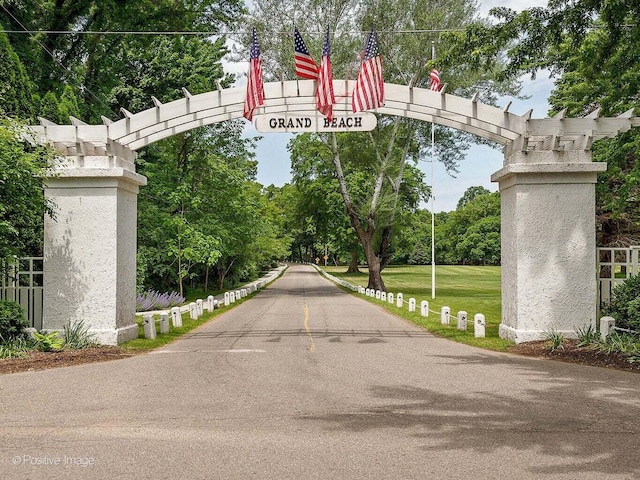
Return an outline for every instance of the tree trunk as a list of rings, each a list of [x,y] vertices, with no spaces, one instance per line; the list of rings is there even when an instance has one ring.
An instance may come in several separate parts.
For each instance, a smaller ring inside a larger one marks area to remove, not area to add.
[[[358,266],[358,255],[357,251],[353,251],[350,253],[351,257],[350,262],[346,273],[360,273]]]
[[[375,252],[370,238],[368,239],[363,239],[362,243],[367,260],[369,275],[368,288],[382,291],[386,291],[386,287],[381,276],[381,265],[378,257]]]
[[[379,260],[380,258],[380,268],[381,272],[390,262],[392,257],[392,251],[391,238],[392,230],[391,226],[386,226],[383,230],[378,255]]]

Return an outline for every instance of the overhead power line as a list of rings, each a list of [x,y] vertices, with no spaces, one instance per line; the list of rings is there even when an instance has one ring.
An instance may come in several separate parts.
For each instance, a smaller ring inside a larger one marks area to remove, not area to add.
[[[5,30],[6,33],[19,34],[29,34],[34,35],[38,34],[57,35],[140,35],[179,35],[202,36],[236,36],[243,35],[248,32],[238,31],[141,31],[94,31],[90,30],[86,31],[60,30]],[[463,27],[458,28],[438,29],[419,29],[397,30],[378,30],[377,33],[382,34],[405,34],[428,33],[439,33],[459,31],[464,31]],[[366,31],[351,31],[342,33],[359,34],[366,34]],[[279,35],[288,35],[293,33],[291,31],[274,32]],[[320,34],[323,32],[300,32],[304,34]]]

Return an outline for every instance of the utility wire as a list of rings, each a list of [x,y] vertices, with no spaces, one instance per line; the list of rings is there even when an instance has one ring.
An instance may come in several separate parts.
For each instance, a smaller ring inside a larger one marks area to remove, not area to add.
[[[242,31],[142,31],[82,31],[60,30],[24,30],[5,30],[6,33],[21,34],[29,34],[33,35],[38,34],[73,35],[86,35],[90,34],[95,35],[182,35],[205,36],[240,36],[249,33]],[[458,28],[440,29],[422,29],[400,30],[376,30],[380,34],[405,34],[428,33],[439,33],[461,31],[465,31],[463,27]],[[347,34],[365,34],[369,32],[357,31],[350,31],[346,32],[340,32]],[[272,32],[278,35],[292,35],[290,31],[284,32]],[[305,34],[321,34],[322,32],[308,32],[299,32]]]
[[[55,64],[64,71],[73,74],[73,71],[68,67],[62,64],[46,46],[35,37],[35,34],[41,31],[31,31],[26,28],[23,23],[18,20],[2,3],[0,6],[19,26],[23,28],[23,31],[3,31],[6,33],[12,33],[29,34],[42,49],[53,59]],[[74,85],[81,92],[85,91],[91,96],[96,99],[98,103],[105,107],[120,118],[119,113],[114,111],[111,106],[106,103],[102,98],[83,85]]]

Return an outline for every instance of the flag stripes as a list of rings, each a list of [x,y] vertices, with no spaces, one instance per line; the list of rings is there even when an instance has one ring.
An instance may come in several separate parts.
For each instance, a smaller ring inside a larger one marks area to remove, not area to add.
[[[310,54],[303,39],[296,26],[294,29],[295,72],[297,76],[313,80],[317,80],[319,76],[318,66]]]
[[[250,52],[250,57],[248,79],[245,101],[243,111],[243,115],[247,120],[252,121],[255,109],[264,104],[264,89],[263,82],[262,61],[260,55],[260,48],[258,42],[256,30],[254,26],[252,33],[252,40]]]
[[[360,111],[374,109],[384,105],[384,86],[382,60],[379,52],[376,32],[372,28],[369,34],[360,71],[358,75],[352,97],[352,109],[354,113]]]
[[[333,106],[336,102],[333,87],[332,71],[330,57],[331,53],[329,39],[329,28],[327,27],[319,72],[317,91],[316,95],[317,99],[317,108],[322,114],[326,116],[329,121],[333,120]]]

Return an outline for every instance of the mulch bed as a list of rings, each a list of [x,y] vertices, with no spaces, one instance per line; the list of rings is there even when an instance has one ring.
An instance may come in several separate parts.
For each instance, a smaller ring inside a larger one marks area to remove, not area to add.
[[[589,347],[579,347],[577,341],[565,339],[561,348],[555,350],[551,350],[549,341],[544,341],[526,342],[516,345],[510,347],[508,351],[515,354],[532,357],[549,359],[580,364],[635,372],[640,374],[640,363],[630,363],[627,356],[619,354],[607,354]]]
[[[140,352],[128,350],[113,346],[103,346],[79,350],[67,350],[56,352],[30,352],[26,358],[6,359],[0,359],[0,374],[39,370],[126,358],[139,354]],[[640,363],[630,363],[625,356],[618,354],[608,355],[588,347],[579,347],[576,341],[565,340],[561,349],[551,350],[548,341],[527,342],[512,346],[508,349],[510,353],[531,357],[542,358],[640,373]]]
[[[123,349],[113,346],[103,346],[78,350],[66,350],[54,352],[41,352],[37,351],[29,352],[26,358],[0,359],[0,374],[42,370],[52,368],[106,361],[130,357],[137,354],[137,352]]]

